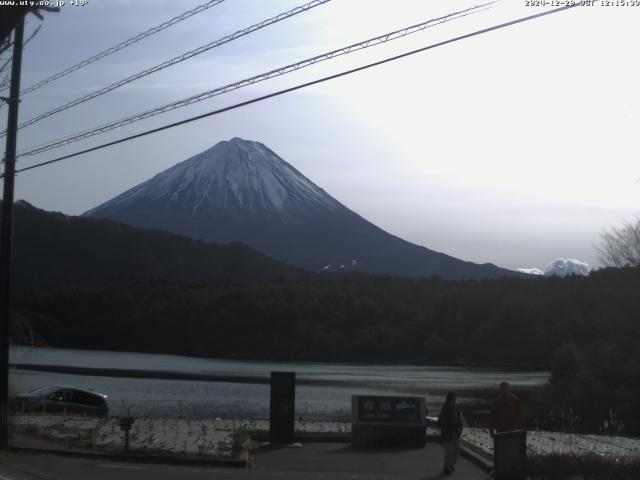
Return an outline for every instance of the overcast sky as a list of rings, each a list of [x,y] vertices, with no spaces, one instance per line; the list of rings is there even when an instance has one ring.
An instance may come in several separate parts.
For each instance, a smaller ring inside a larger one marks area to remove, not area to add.
[[[15,199],[24,199],[44,209],[77,215],[220,141],[236,136],[263,142],[342,203],[384,229],[407,240],[469,261],[494,263],[508,268],[543,267],[558,257],[576,258],[597,266],[593,245],[603,229],[633,218],[640,204],[640,178],[638,31],[640,7],[606,6],[580,7],[422,53],[395,62],[128,143],[18,175]],[[21,130],[18,147],[26,148],[371,37],[480,3],[476,0],[336,0],[235,41]],[[24,120],[184,52],[302,4],[304,0],[230,0],[22,98],[20,120]],[[64,6],[59,14],[46,14],[44,23],[30,15],[26,35],[42,24],[41,32],[25,47],[22,83],[24,87],[204,2],[157,0],[90,0],[84,7]],[[543,10],[526,6],[525,0],[503,0],[490,10],[443,24],[406,38],[320,64],[41,155],[19,159],[18,168],[180,119]],[[0,112],[5,127],[6,106]]]

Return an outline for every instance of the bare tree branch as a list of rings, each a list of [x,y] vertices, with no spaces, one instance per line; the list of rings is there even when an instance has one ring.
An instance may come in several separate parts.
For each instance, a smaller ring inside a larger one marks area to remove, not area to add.
[[[595,247],[599,257],[600,262],[605,266],[617,267],[634,266],[640,266],[640,214],[635,220],[627,222],[620,228],[612,227],[610,231],[605,231],[600,235],[601,239],[600,244]]]

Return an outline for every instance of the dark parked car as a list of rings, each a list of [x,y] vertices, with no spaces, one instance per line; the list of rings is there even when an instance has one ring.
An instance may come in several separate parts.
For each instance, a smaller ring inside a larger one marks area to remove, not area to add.
[[[107,395],[84,389],[64,386],[44,386],[26,393],[20,394],[16,397],[20,406],[23,411],[41,412],[56,412],[79,413],[94,415],[108,415]]]

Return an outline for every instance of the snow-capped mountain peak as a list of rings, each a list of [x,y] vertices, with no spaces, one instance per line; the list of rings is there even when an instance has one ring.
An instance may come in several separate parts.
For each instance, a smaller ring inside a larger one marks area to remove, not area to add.
[[[90,216],[108,211],[123,209],[140,202],[157,205],[195,214],[204,210],[224,208],[252,212],[271,212],[290,216],[301,212],[320,209],[339,209],[344,207],[262,143],[236,138],[220,142],[213,147],[182,162],[160,173],[149,180],[127,191],[108,202],[86,213]]]

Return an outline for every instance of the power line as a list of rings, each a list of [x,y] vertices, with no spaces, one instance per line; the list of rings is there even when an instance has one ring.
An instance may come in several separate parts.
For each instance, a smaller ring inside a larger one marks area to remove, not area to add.
[[[77,156],[102,149],[175,127],[242,107],[301,89],[345,76],[384,64],[439,47],[525,22],[573,8],[580,4],[572,4],[548,11],[524,17],[463,35],[391,57],[359,67],[301,84],[249,100],[170,124],[133,135],[60,157],[16,170],[16,173],[26,171],[65,160]]]
[[[23,90],[20,95],[24,95],[36,90],[49,83],[68,75],[73,72],[127,47],[159,32],[194,15],[198,14],[208,9],[221,3],[226,0],[210,0],[204,4],[200,5],[193,9],[185,12],[178,16],[166,21],[114,46],[109,48],[55,74]]]
[[[211,49],[222,45],[266,27],[329,2],[330,0],[313,0],[308,3],[268,19],[210,43],[137,73],[119,81],[57,107],[20,124],[19,129],[33,124],[43,119],[73,107],[107,93],[138,79],[159,71],[205,52]],[[0,137],[5,136],[0,133]]]
[[[9,48],[13,46],[13,42],[11,40],[9,36],[7,36],[5,40],[6,41],[1,42],[0,45],[0,54],[5,53],[3,52],[9,49]]]
[[[423,22],[412,26],[397,30],[354,44],[322,54],[236,82],[183,99],[91,129],[68,136],[58,140],[37,146],[29,150],[19,153],[18,157],[29,156],[66,145],[167,112],[175,109],[184,107],[247,86],[308,67],[312,65],[360,50],[401,38],[418,32],[430,27],[475,13],[481,12],[495,2],[488,3],[479,5],[441,17]]]

